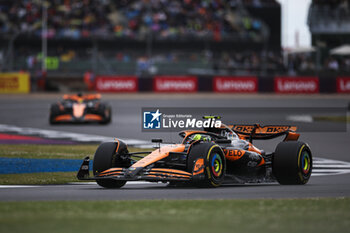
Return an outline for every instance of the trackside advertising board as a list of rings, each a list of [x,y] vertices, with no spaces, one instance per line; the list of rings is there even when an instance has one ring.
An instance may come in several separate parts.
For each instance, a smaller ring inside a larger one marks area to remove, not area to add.
[[[138,90],[138,78],[135,76],[97,76],[96,79],[96,91],[105,92],[137,92]]]
[[[336,81],[337,93],[350,93],[350,77],[338,77]]]
[[[274,82],[274,89],[275,93],[283,93],[290,94],[288,93],[305,94],[312,94],[319,93],[319,81],[318,77],[275,77]]]
[[[0,73],[0,93],[29,93],[30,91],[30,77],[29,73],[15,72],[11,73]]]
[[[198,90],[198,78],[195,76],[155,76],[153,79],[153,91],[156,92],[197,92]]]
[[[258,91],[258,81],[257,77],[243,77],[223,76],[215,76],[213,80],[213,88],[214,92],[236,93],[257,93]]]

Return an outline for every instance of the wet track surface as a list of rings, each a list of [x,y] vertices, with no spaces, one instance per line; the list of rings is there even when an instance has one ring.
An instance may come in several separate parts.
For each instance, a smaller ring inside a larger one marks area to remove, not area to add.
[[[258,108],[285,107],[322,107],[327,108],[334,107],[347,108],[350,98],[349,96],[338,97],[330,96],[297,97],[255,96],[218,96],[212,95],[199,95],[189,98],[185,96],[173,96],[169,98],[165,95],[121,96],[105,95],[105,99],[111,104],[113,112],[113,122],[109,125],[58,125],[52,126],[48,124],[49,105],[57,100],[60,95],[36,96],[0,96],[0,123],[20,127],[28,127],[88,134],[92,134],[110,137],[117,137],[147,140],[155,137],[162,138],[166,141],[179,141],[177,133],[147,133],[141,132],[141,107],[187,107],[191,108],[198,107],[212,108],[217,107],[235,108],[240,107]],[[291,198],[314,197],[329,197],[350,196],[350,174],[343,175],[314,176],[306,186],[282,186],[277,184],[245,185],[237,185],[227,186],[215,189],[171,188],[163,184],[150,184],[146,183],[128,184],[120,190],[108,190],[99,188],[96,184],[72,185],[61,185],[26,187],[2,187],[0,191],[0,200],[4,201],[35,200],[108,200],[163,199],[218,199],[241,198]],[[349,125],[342,123],[330,123],[325,122],[322,126],[325,132],[305,132],[301,134],[300,140],[309,143],[315,157],[331,159],[350,162],[350,140]],[[256,111],[256,122],[267,122],[272,119],[278,124],[295,124],[283,118],[272,116],[267,112]],[[258,142],[255,144],[268,151],[273,151],[278,140]],[[235,121],[227,123],[239,123],[248,117],[243,114],[231,114]],[[344,124],[343,132],[338,130],[332,131],[334,124]],[[228,121],[225,117],[224,122]]]

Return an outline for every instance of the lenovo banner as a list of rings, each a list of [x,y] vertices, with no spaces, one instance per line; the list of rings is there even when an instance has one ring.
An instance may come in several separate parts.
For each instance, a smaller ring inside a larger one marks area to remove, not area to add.
[[[135,76],[97,76],[96,81],[96,91],[105,92],[137,92],[138,90],[138,78]]]
[[[303,94],[301,93],[308,94],[319,93],[319,81],[318,77],[275,77],[274,82],[274,89],[276,93],[298,93]]]
[[[153,91],[158,92],[197,92],[198,88],[198,80],[196,76],[155,76],[153,80]]]
[[[350,77],[338,77],[336,81],[337,89],[337,93],[350,93]]]
[[[213,80],[213,87],[215,92],[238,93],[256,93],[258,90],[258,81],[257,77],[239,77],[215,76]]]

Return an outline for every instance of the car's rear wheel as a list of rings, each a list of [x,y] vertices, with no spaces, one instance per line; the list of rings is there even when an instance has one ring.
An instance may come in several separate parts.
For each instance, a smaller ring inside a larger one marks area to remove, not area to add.
[[[127,149],[126,144],[121,141],[116,142],[110,142],[102,143],[98,148],[95,153],[93,161],[93,172],[95,176],[101,172],[113,167],[126,167],[130,166],[130,161],[127,161],[121,158],[121,155],[128,152]],[[96,179],[96,183],[105,188],[119,188],[125,185],[126,181],[123,181],[111,179]]]
[[[226,169],[226,162],[224,154],[220,147],[214,143],[207,143],[201,142],[193,145],[188,155],[187,162],[187,171],[193,173],[193,184],[198,187],[217,187],[221,185],[224,180],[225,173]]]
[[[308,145],[302,142],[296,141],[289,142],[282,142],[277,145],[273,158],[272,163],[273,174],[279,183],[285,185],[297,185],[306,184],[311,176],[313,163],[311,151]]]

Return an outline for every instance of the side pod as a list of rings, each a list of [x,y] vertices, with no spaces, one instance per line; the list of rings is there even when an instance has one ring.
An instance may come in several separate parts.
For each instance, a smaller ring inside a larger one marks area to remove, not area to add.
[[[80,180],[84,180],[89,178],[89,163],[90,161],[89,157],[85,157],[83,163],[82,163],[78,172],[77,177]]]

